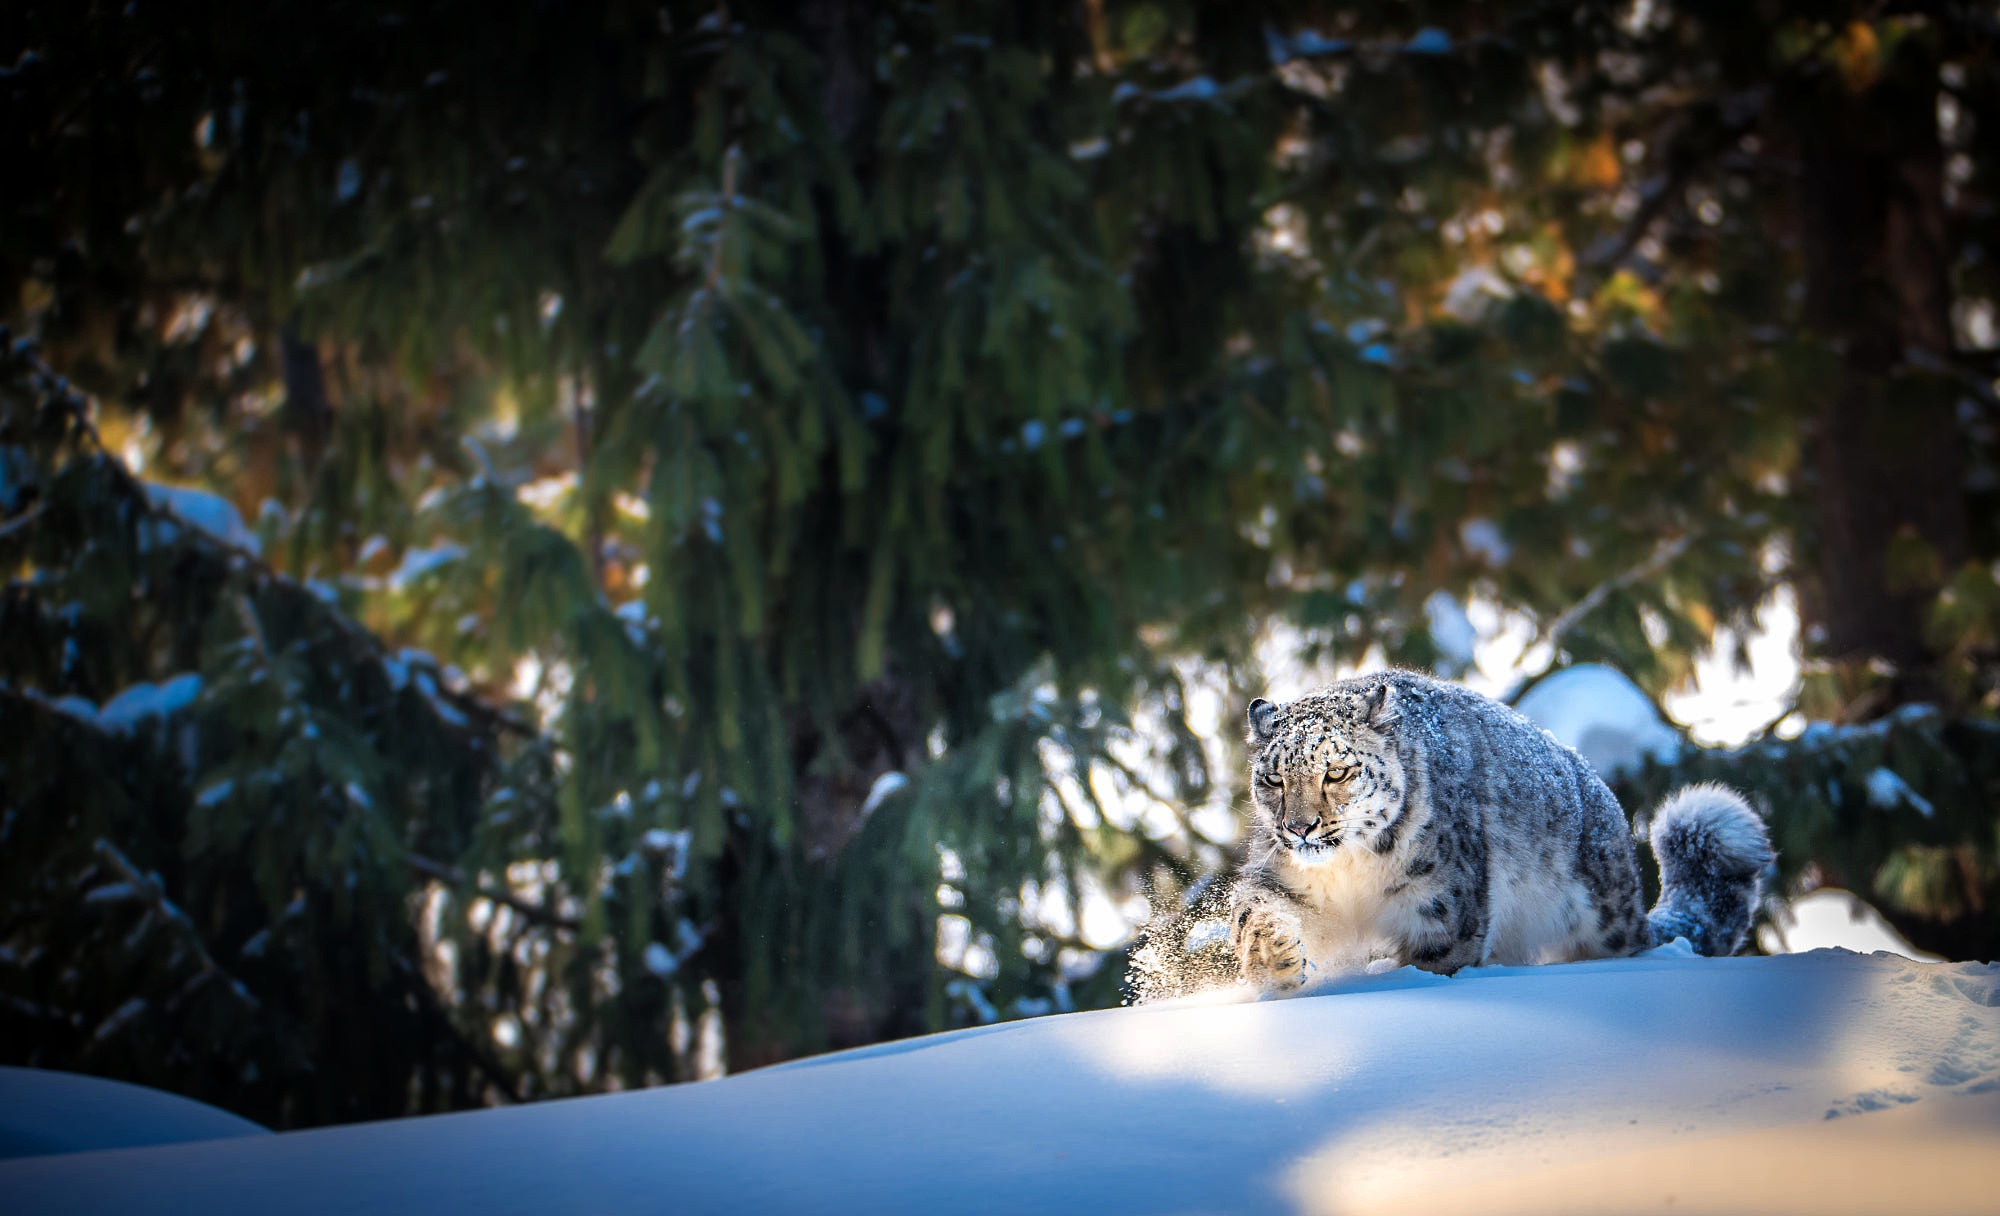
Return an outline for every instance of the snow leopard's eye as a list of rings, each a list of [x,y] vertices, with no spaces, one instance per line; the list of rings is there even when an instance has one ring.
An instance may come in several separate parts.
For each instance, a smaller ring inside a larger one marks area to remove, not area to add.
[[[1261,780],[1262,784],[1269,788],[1282,788],[1284,784],[1283,776],[1279,774],[1274,773],[1264,775]]]
[[[1344,768],[1330,771],[1326,774],[1325,781],[1329,784],[1342,784],[1352,778],[1358,770],[1358,766],[1349,766]]]

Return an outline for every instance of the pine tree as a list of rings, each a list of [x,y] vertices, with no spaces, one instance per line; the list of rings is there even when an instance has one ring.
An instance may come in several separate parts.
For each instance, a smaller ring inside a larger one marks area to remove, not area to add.
[[[1990,17],[1836,4],[1774,18],[1724,6],[937,4],[410,5],[19,6],[0,19],[7,177],[0,294],[15,329],[0,436],[5,858],[0,977],[10,1058],[131,1075],[288,1125],[689,1078],[716,1022],[732,1066],[1117,993],[1074,921],[1085,885],[1125,894],[1189,883],[1221,857],[1189,812],[1230,792],[1188,717],[1197,672],[1247,691],[1264,622],[1293,621],[1316,653],[1440,664],[1426,612],[1478,598],[1534,623],[1554,662],[1608,660],[1660,693],[1782,585],[1800,590],[1815,665],[1799,709],[1835,727],[1642,776],[1630,796],[1691,772],[1743,781],[1766,798],[1790,870],[1868,888],[1916,939],[1987,953],[2000,847],[1994,833],[1993,367],[1964,337],[1993,294],[1981,247],[1999,132]],[[357,1027],[393,1044],[356,1087]],[[941,913],[980,961],[939,962]]]

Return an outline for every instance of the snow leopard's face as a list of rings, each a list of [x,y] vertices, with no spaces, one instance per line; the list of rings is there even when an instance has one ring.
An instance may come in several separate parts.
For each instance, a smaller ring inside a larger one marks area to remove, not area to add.
[[[1393,691],[1387,684],[1360,693],[1325,691],[1279,706],[1259,698],[1249,708],[1254,831],[1297,864],[1312,865],[1330,861],[1343,849],[1370,849],[1384,854],[1393,848],[1404,803],[1405,774],[1389,731],[1396,717]]]

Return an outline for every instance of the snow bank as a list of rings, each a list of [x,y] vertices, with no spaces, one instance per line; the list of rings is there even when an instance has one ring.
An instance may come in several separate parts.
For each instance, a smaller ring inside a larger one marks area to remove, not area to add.
[[[28,1157],[100,1149],[158,1145],[269,1134],[265,1128],[227,1112],[162,1091],[89,1076],[0,1066],[0,1158]]]
[[[1249,1002],[1222,997],[1036,1019],[852,1051],[697,1085],[318,1132],[0,1163],[0,1188],[17,1212],[813,1211],[818,1212],[1560,1211],[1903,1212],[1993,1211],[2000,1170],[2000,968],[1830,952],[1707,961],[1670,946],[1638,958],[1538,968],[1476,968],[1450,980],[1406,970],[1353,979],[1292,1000]]]
[[[1680,748],[1680,736],[1664,722],[1652,701],[1631,680],[1613,668],[1599,664],[1581,664],[1561,670],[1536,683],[1515,705],[1516,709],[1582,755],[1607,779],[1623,769],[1637,767],[1646,757],[1670,760]]]

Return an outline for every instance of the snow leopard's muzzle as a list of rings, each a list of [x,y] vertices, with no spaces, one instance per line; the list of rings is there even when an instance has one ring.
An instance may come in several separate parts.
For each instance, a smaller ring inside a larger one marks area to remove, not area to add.
[[[1363,821],[1347,818],[1328,820],[1308,816],[1303,819],[1289,819],[1278,826],[1277,836],[1288,852],[1298,861],[1309,862],[1328,859],[1341,848],[1359,842],[1368,830]]]

